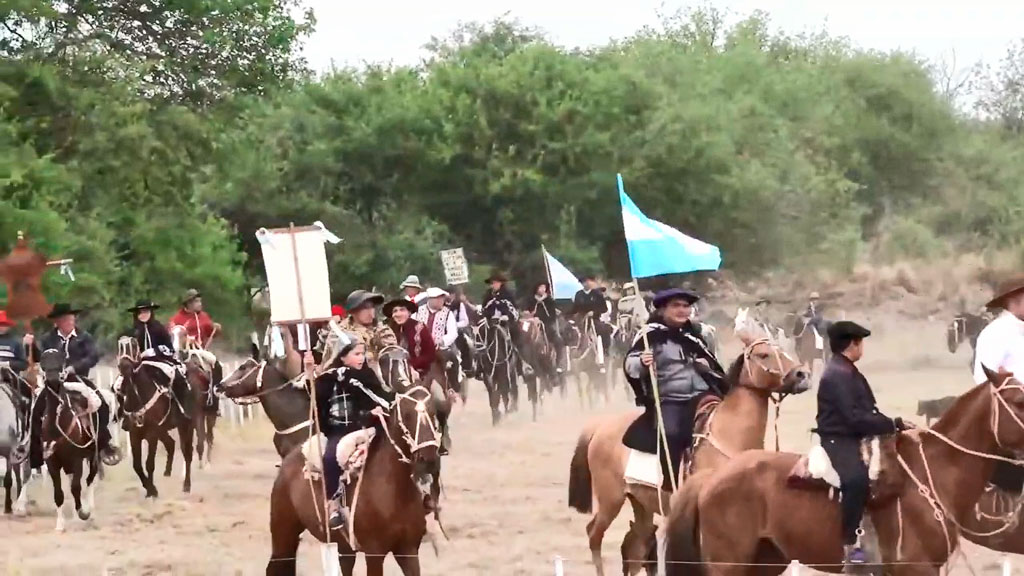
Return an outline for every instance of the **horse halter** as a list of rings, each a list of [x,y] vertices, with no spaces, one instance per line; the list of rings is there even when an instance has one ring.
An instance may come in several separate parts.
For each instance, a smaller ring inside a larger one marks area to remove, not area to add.
[[[749,378],[753,381],[754,378],[751,364],[755,364],[759,368],[766,373],[773,376],[777,376],[781,379],[785,377],[782,361],[783,357],[792,361],[792,359],[786,352],[782,350],[768,338],[760,338],[752,342],[745,348],[743,353],[745,368]],[[769,367],[763,360],[755,358],[753,352],[755,348],[763,343],[771,348],[777,368]]]
[[[406,352],[400,345],[391,344],[383,346],[378,356],[378,365],[386,361],[387,365],[387,373],[390,376],[394,363],[399,363],[401,381],[399,383],[406,387],[411,386],[412,380],[412,371],[407,358],[391,358],[389,353],[393,351]],[[391,382],[385,383],[393,389],[398,389]],[[384,371],[382,368],[381,372],[383,376]]]
[[[405,463],[411,463],[413,455],[424,448],[431,447],[440,448],[440,434],[436,419],[430,415],[427,404],[432,398],[432,394],[425,387],[417,385],[411,388],[406,392],[396,394],[392,407],[392,412],[402,434],[401,438],[409,449],[407,454],[391,435],[386,416],[382,414],[378,415],[386,435],[398,454],[399,460]],[[415,432],[410,431],[402,417],[402,402],[413,403],[416,416]],[[429,438],[421,438],[421,432],[426,427],[429,431]],[[418,393],[422,393],[425,397],[419,399],[414,396]]]
[[[256,372],[255,387],[256,391],[250,395],[239,396],[230,399],[238,405],[247,405],[257,403],[260,397],[280,391],[290,387],[296,387],[305,380],[306,376],[304,372],[274,388],[268,389],[263,388],[264,373],[267,366],[267,361],[257,361],[249,357],[243,364],[254,364],[242,377],[234,379],[234,381],[229,383],[222,381],[221,386],[224,389],[230,389],[237,386],[246,381]]]

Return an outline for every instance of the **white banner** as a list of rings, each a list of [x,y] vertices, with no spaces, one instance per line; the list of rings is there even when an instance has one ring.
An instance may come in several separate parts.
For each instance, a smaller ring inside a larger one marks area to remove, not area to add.
[[[458,248],[440,251],[440,255],[444,270],[446,281],[449,285],[454,285],[465,284],[470,281],[469,276],[468,264],[463,253],[463,248]]]
[[[319,321],[331,319],[331,305],[329,275],[324,241],[330,241],[320,226],[294,227],[294,236],[291,229],[258,230],[257,237],[260,242],[267,276],[271,308],[271,322],[275,324]],[[300,277],[302,294],[299,296],[299,281]]]

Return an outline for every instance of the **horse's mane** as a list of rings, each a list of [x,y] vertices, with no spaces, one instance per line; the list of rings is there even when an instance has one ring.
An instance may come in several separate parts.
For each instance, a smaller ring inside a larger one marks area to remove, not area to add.
[[[745,354],[740,353],[737,358],[733,361],[728,370],[726,376],[726,382],[731,387],[738,386],[741,372],[744,368]]]

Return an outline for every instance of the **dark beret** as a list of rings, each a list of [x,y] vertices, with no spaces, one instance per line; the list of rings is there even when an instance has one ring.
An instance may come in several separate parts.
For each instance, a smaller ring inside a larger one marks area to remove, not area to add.
[[[700,300],[700,296],[695,292],[691,290],[680,288],[673,288],[661,291],[655,294],[653,301],[655,308],[661,308],[668,304],[671,300],[679,299],[683,300],[692,305]]]

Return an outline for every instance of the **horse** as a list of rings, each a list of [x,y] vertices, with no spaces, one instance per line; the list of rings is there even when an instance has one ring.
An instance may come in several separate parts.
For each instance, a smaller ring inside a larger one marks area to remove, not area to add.
[[[488,394],[492,416],[492,425],[497,425],[503,417],[499,407],[503,405],[506,415],[517,410],[518,398],[516,358],[517,354],[507,325],[497,318],[489,318],[480,321],[477,326],[478,341],[477,345],[478,349],[477,359]]]
[[[351,491],[349,530],[330,530],[329,540],[338,545],[338,559],[342,573],[347,576],[353,575],[357,552],[364,552],[368,576],[382,576],[385,557],[391,553],[406,576],[418,576],[420,572],[418,551],[426,531],[426,515],[425,498],[435,496],[433,478],[440,470],[440,436],[433,394],[424,387],[412,384],[407,352],[396,346],[381,352],[381,366],[387,384],[396,391],[396,397],[387,417],[382,417],[383,434],[377,434],[370,444],[365,463]],[[304,450],[293,450],[283,460],[271,493],[270,516],[272,551],[266,569],[267,576],[290,576],[296,574],[296,557],[301,534],[306,531],[322,542],[328,542],[322,482],[319,476],[307,476]]]
[[[1020,462],[992,454],[997,450],[1021,452],[1024,448],[1024,385],[1007,374],[995,374],[985,368],[989,381],[971,389],[931,428],[898,433],[884,440],[878,479],[866,512],[877,532],[881,558],[890,574],[938,575],[958,545],[959,528],[967,522],[975,504],[982,496],[997,461]],[[794,482],[802,458],[798,454],[752,451],[741,454],[717,470],[692,479],[673,496],[670,516],[665,529],[666,574],[691,574],[694,569],[717,576],[748,574],[780,574],[791,559],[818,570],[836,572],[843,569],[839,506],[830,499],[828,485],[823,482]]]
[[[573,321],[569,320],[570,332],[576,331],[573,338],[574,344],[570,346],[567,341],[567,354],[576,377],[581,406],[583,405],[585,390],[582,379],[585,374],[590,390],[586,393],[588,405],[592,408],[595,404],[595,398],[600,395],[604,397],[605,401],[609,401],[608,378],[606,373],[602,373],[599,358],[601,341],[594,326],[594,320],[590,317],[585,317],[582,327]],[[606,367],[609,363],[607,358],[602,358]]]
[[[184,326],[175,326],[170,330],[177,359],[185,365],[185,377],[193,394],[194,406],[203,408],[193,410],[193,426],[195,431],[198,460],[200,468],[211,464],[214,441],[214,430],[218,417],[218,407],[215,394],[217,376],[221,374],[221,367],[216,357],[188,337]]]
[[[626,481],[632,459],[639,465],[642,454],[634,452],[623,444],[623,437],[631,424],[644,413],[641,409],[592,421],[579,437],[569,470],[569,506],[581,513],[594,513],[587,527],[590,548],[598,576],[604,575],[601,548],[604,535],[628,498],[635,514],[628,539],[637,544],[631,547],[624,538],[623,574],[637,574],[647,551],[646,545],[653,534],[653,515],[662,511],[669,496],[656,487],[659,464],[656,456],[648,454],[648,478]],[[717,467],[741,451],[763,448],[767,424],[768,403],[773,394],[801,393],[809,388],[809,377],[805,370],[775,344],[766,339],[754,339],[747,331],[741,334],[745,348],[729,369],[727,379],[732,386],[720,403],[714,396],[701,403],[695,423],[695,438],[690,465],[693,472]]]
[[[65,354],[56,348],[41,352],[38,366],[43,372],[44,386],[41,396],[45,395],[46,406],[40,432],[44,448],[44,457],[54,490],[54,503],[56,507],[56,532],[62,532],[66,529],[63,508],[65,498],[61,478],[61,472],[71,476],[71,491],[76,511],[80,520],[87,521],[91,516],[95,500],[94,483],[101,464],[97,440],[99,423],[96,413],[102,401],[99,394],[81,381],[81,377],[75,376],[78,381],[67,381],[64,370]],[[83,502],[81,481],[86,461],[89,465],[89,472],[86,480],[87,492]]]
[[[26,484],[31,475],[27,459],[30,434],[30,416],[32,392],[27,383],[23,380],[7,366],[0,366],[0,457],[6,462],[3,483],[5,492],[4,505],[4,513],[22,515],[26,512],[27,495]]]
[[[813,376],[816,361],[820,361],[825,366],[831,357],[831,351],[829,347],[827,334],[823,334],[818,330],[827,330],[830,322],[823,320],[820,328],[803,316],[795,314],[787,315],[793,318],[792,330],[786,336],[793,341],[796,354],[800,361],[807,364]]]
[[[735,333],[743,331],[758,333],[762,333],[772,341],[785,347],[787,344],[787,338],[784,330],[775,326],[768,322],[759,320],[751,316],[749,312],[749,308],[739,307],[734,318],[733,328]]]
[[[993,318],[990,314],[979,315],[965,312],[958,315],[951,321],[946,330],[947,340],[947,347],[950,353],[956,353],[961,343],[967,341],[970,345],[972,351],[971,358],[971,364],[973,368],[976,345],[979,334]]]
[[[162,442],[168,450],[168,460],[164,476],[170,476],[175,444],[169,435],[170,430],[177,429],[178,439],[185,466],[183,486],[183,493],[190,493],[194,427],[193,414],[196,410],[192,394],[188,393],[179,398],[173,389],[176,381],[188,386],[182,374],[170,363],[140,357],[138,341],[131,337],[123,337],[118,340],[117,368],[122,380],[121,393],[123,399],[123,426],[130,436],[133,468],[146,491],[146,498],[158,498],[158,491],[153,480],[158,441]],[[142,463],[142,444],[145,440],[148,445],[145,470]]]
[[[543,403],[543,395],[552,388],[552,383],[557,381],[559,374],[556,373],[556,350],[547,337],[544,325],[538,318],[530,318],[522,321],[523,334],[524,338],[523,347],[524,360],[533,370],[524,377],[532,410],[532,419],[536,422],[539,405]]]
[[[974,543],[999,552],[1015,554],[1024,554],[1024,517],[1024,468],[997,461],[995,471],[988,486],[974,508],[973,514],[968,514],[962,523],[961,532],[964,538]]]

